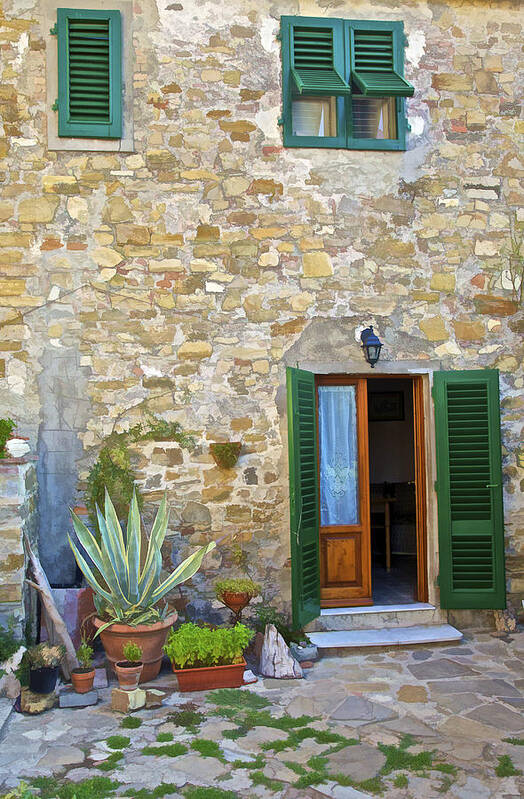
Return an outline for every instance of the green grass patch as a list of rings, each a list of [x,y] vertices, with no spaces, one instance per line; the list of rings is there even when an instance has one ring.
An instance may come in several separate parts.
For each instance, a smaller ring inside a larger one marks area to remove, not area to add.
[[[252,709],[254,710],[268,707],[272,704],[268,700],[247,689],[222,688],[212,691],[207,694],[206,700],[217,706],[224,707],[229,707],[237,709]]]
[[[237,759],[231,763],[232,769],[239,769],[256,770],[263,769],[266,764],[265,758],[260,754],[258,754],[253,761],[246,761]]]
[[[188,749],[184,744],[178,742],[157,746],[147,746],[142,749],[142,754],[150,756],[164,756],[175,757],[187,753]]]
[[[160,743],[164,743],[168,742],[173,741],[174,735],[173,737],[173,733],[167,732],[162,732],[164,733],[159,733],[156,738],[156,741]]]
[[[280,752],[290,748],[295,750],[302,741],[308,738],[314,739],[318,744],[331,744],[331,751],[336,751],[346,746],[355,745],[359,743],[358,739],[352,738],[347,738],[337,733],[330,732],[329,730],[317,730],[313,728],[303,728],[299,729],[294,729],[290,731],[287,739],[262,744],[261,748],[265,750],[271,750],[275,752]]]
[[[409,782],[407,777],[403,774],[398,774],[395,778],[393,782],[394,787],[400,788],[404,788],[407,787]]]
[[[184,790],[184,796],[188,799],[240,799],[238,794],[233,791],[224,790],[219,788],[195,787],[189,787]]]
[[[380,773],[385,775],[395,771],[405,770],[414,771],[422,771],[433,767],[434,752],[429,751],[425,751],[415,754],[408,752],[407,748],[413,744],[411,742],[405,743],[402,740],[398,746],[392,745],[379,744],[378,747],[386,757],[386,762]]]
[[[515,767],[509,755],[505,755],[498,757],[498,764],[495,770],[496,775],[499,777],[519,776],[523,773]]]
[[[503,739],[504,742],[509,743],[513,745],[520,746],[524,746],[524,738],[522,738],[509,737]]]
[[[171,713],[167,716],[167,721],[181,727],[186,728],[189,733],[196,734],[198,727],[205,720],[206,715],[195,710],[195,706],[191,703],[187,703],[187,705],[178,710]]]
[[[114,792],[119,787],[120,783],[113,781],[108,777],[102,776],[96,776],[80,782],[72,783],[72,782],[61,784],[55,778],[43,777],[37,777],[32,780],[32,787],[40,789],[40,799],[108,799]]]
[[[225,763],[225,759],[219,746],[215,741],[209,739],[197,738],[191,742],[191,748],[204,757],[213,757]]]
[[[296,774],[302,776],[308,773],[306,768],[301,764],[297,763],[293,761],[282,761],[285,766]]]
[[[446,793],[451,787],[454,783],[454,782],[450,777],[446,775],[442,780],[440,784],[436,790],[440,793]]]
[[[124,758],[123,752],[119,751],[114,751],[116,752],[111,753],[107,759],[101,762],[96,764],[96,768],[102,771],[109,771],[114,769],[117,765],[120,760]]]
[[[126,736],[122,735],[113,735],[108,738],[106,742],[110,749],[123,749],[130,745],[130,738]]]
[[[270,728],[288,731],[306,726],[317,719],[313,717],[305,715],[298,717],[294,717],[286,715],[279,717],[273,717],[268,710],[255,710],[249,709],[239,718],[238,712],[231,708],[232,713],[227,715],[229,719],[237,723],[237,729],[224,731],[223,736],[231,740],[235,740],[246,735],[248,731],[258,726],[265,726]]]
[[[139,717],[135,716],[126,716],[122,721],[120,726],[125,729],[137,729],[142,725],[142,721]]]
[[[262,771],[254,771],[250,774],[250,778],[254,785],[260,785],[265,787],[272,791],[279,791],[283,790],[284,786],[282,782],[269,778],[264,775]]]
[[[132,799],[160,799],[166,795],[178,792],[178,788],[175,784],[162,783],[151,790],[143,788],[138,790],[131,788],[127,789],[124,795],[132,797]]]
[[[449,775],[456,776],[457,772],[457,768],[454,765],[446,763],[439,763],[441,762],[432,764],[432,770],[439,771],[445,774]]]

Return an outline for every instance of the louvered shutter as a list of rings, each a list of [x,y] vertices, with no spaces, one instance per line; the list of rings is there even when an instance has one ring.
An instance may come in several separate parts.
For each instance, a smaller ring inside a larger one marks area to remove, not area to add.
[[[317,468],[317,432],[315,386],[313,373],[288,367],[287,376],[288,447],[289,455],[290,502],[291,549],[292,567],[292,594],[293,624],[296,629],[302,628],[308,622],[320,615],[319,535],[318,483]]]
[[[122,113],[121,16],[119,11],[102,11],[57,9],[57,18],[59,87],[58,108],[58,136],[94,138],[120,138],[122,134]]]
[[[437,455],[437,481],[440,573],[439,578],[441,606],[445,608],[505,608],[504,536],[498,374],[496,370],[460,372],[437,372],[434,376],[434,391]]]
[[[312,96],[333,96],[351,94],[350,87],[343,77],[344,69],[344,55],[343,28],[340,20],[334,20],[327,26],[314,25],[290,24],[291,71],[297,93]]]
[[[364,96],[377,97],[391,96],[408,97],[414,95],[414,88],[403,76],[404,48],[402,23],[361,23],[351,22],[350,29],[351,78]]]

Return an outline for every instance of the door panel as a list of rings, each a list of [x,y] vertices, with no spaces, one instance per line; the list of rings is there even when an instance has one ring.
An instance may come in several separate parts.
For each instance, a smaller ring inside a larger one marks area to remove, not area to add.
[[[333,377],[317,377],[317,397],[319,425],[320,528],[321,604],[327,607],[372,604],[371,584],[368,441],[367,426],[367,391],[365,379]]]

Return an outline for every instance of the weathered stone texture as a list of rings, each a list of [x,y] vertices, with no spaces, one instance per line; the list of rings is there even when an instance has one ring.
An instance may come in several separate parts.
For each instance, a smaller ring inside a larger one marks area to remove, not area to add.
[[[174,510],[168,558],[186,554],[196,543],[228,533],[240,540],[252,569],[264,582],[267,601],[289,600],[289,549],[284,393],[284,368],[307,350],[310,369],[324,362],[328,345],[340,364],[362,363],[354,330],[372,322],[385,343],[384,362],[415,361],[429,370],[500,367],[509,594],[516,602],[523,593],[522,458],[517,401],[523,387],[520,314],[503,271],[511,218],[524,198],[518,63],[522,32],[517,2],[401,2],[388,10],[381,3],[312,2],[300,10],[310,15],[371,19],[403,19],[408,39],[405,73],[417,91],[406,103],[411,126],[407,152],[284,149],[278,119],[281,113],[279,13],[299,13],[295,4],[243,1],[232,4],[192,0],[167,6],[146,0],[133,20],[135,153],[47,151],[46,52],[41,43],[51,39],[38,2],[10,0],[0,12],[0,31],[4,68],[0,90],[0,415],[16,415],[22,432],[35,438],[41,420],[50,425],[49,396],[57,387],[39,375],[62,350],[75,357],[82,383],[54,404],[53,485],[58,485],[62,462],[69,482],[76,469],[79,493],[104,434],[137,421],[145,408],[179,421],[197,437],[197,449],[162,455],[145,445],[136,466],[144,493],[156,502],[166,487]],[[208,441],[242,439],[242,453],[234,470],[218,471],[208,453]],[[208,559],[207,577],[231,567],[227,546]],[[211,594],[211,581],[198,576],[188,596]],[[206,508],[196,522],[187,516],[193,507]],[[40,451],[45,455],[48,439],[41,433]],[[57,501],[72,502],[69,489]]]

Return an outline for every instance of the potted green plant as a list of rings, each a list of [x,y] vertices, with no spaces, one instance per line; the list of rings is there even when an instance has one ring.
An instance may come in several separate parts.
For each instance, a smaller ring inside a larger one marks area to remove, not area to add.
[[[123,650],[124,660],[115,664],[115,669],[120,688],[127,691],[135,690],[138,686],[144,665],[142,661],[143,653],[141,647],[132,641],[127,641],[123,646]]]
[[[229,469],[235,465],[238,459],[242,445],[241,442],[215,442],[210,444],[210,451],[216,463],[220,468]]]
[[[6,447],[6,443],[11,437],[13,432],[16,427],[16,423],[10,418],[6,418],[4,419],[0,419],[0,458],[5,458],[8,454]]]
[[[80,666],[72,670],[71,675],[71,680],[75,691],[81,694],[86,693],[92,689],[95,675],[95,671],[93,665],[93,649],[85,639],[82,639],[81,643],[77,650],[77,656]]]
[[[243,684],[243,676],[246,665],[243,653],[255,633],[240,622],[231,628],[220,628],[200,627],[193,623],[182,624],[176,631],[171,631],[164,649],[172,664],[173,671],[177,676],[180,692],[207,690],[212,688],[239,687]]]
[[[53,692],[56,685],[58,674],[58,668],[62,659],[65,654],[65,648],[62,644],[53,646],[46,642],[44,642],[30,648],[27,652],[27,660],[29,667],[29,687],[32,692],[40,694],[49,694]]]
[[[248,605],[251,599],[260,594],[260,586],[248,578],[230,578],[221,580],[215,582],[215,594],[218,600],[231,610],[235,616],[235,621],[239,621],[242,610]]]
[[[216,547],[215,541],[200,547],[187,558],[165,579],[161,579],[162,563],[161,549],[166,534],[169,514],[165,497],[162,501],[150,532],[146,554],[142,555],[142,540],[141,523],[136,493],[132,497],[125,534],[122,528],[108,493],[106,491],[104,515],[96,506],[100,543],[81,520],[72,512],[73,525],[79,541],[91,561],[92,567],[69,537],[69,541],[78,565],[95,594],[94,599],[98,617],[93,621],[113,669],[116,663],[124,659],[123,644],[131,640],[143,650],[141,682],[151,681],[159,673],[162,659],[162,648],[169,630],[177,618],[176,612],[170,611],[164,597],[177,586],[190,578],[198,571],[205,555]]]

